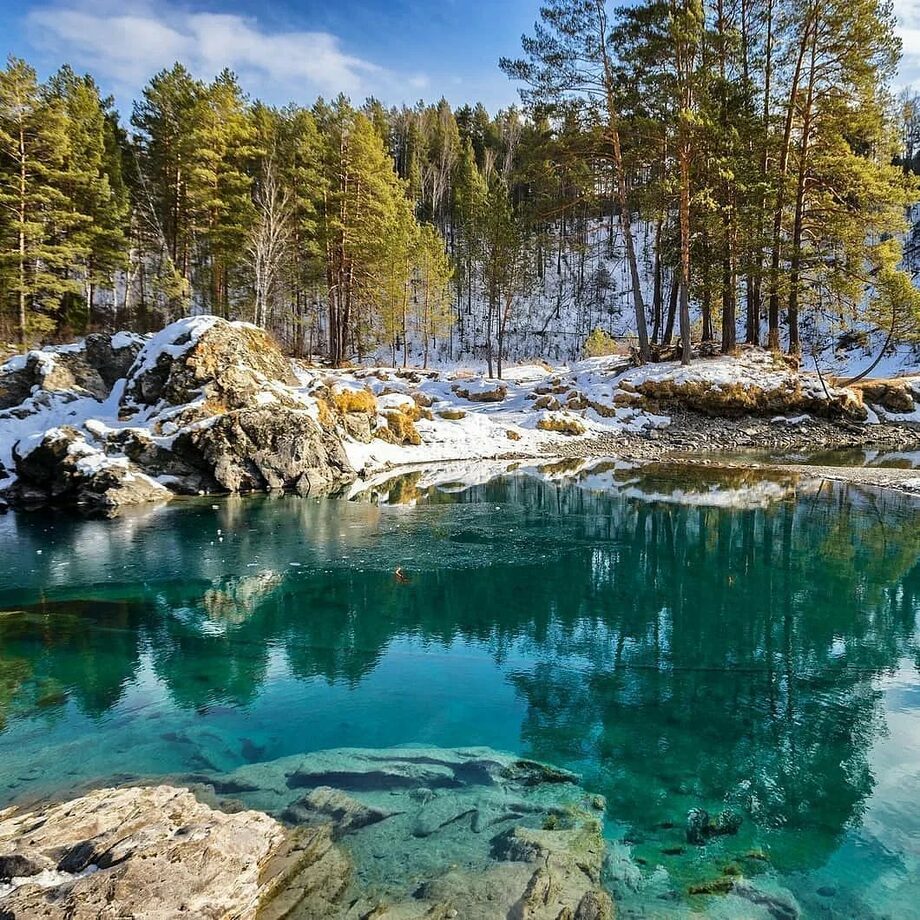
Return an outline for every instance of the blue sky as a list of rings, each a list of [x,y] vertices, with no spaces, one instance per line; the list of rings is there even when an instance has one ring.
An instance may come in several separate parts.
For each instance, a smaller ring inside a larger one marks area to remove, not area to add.
[[[250,94],[280,105],[291,100],[309,103],[319,94],[333,96],[342,90],[359,101],[371,93],[393,104],[445,96],[454,104],[481,99],[491,110],[517,101],[517,91],[498,69],[498,57],[518,53],[521,33],[530,30],[537,14],[538,0],[277,0],[258,3],[247,0],[0,0],[0,13],[5,24],[6,51],[27,58],[45,75],[64,61],[94,74],[106,92],[114,92],[123,108],[153,73],[179,58],[198,76],[208,78],[227,65],[236,71]]]
[[[518,52],[521,33],[530,31],[540,0],[264,0],[260,4],[246,0],[0,0],[0,14],[5,25],[6,50],[31,60],[44,76],[63,62],[93,73],[105,91],[114,93],[125,111],[151,74],[179,59],[198,76],[207,79],[226,66],[236,70],[249,94],[279,105],[292,100],[309,104],[319,94],[331,97],[342,91],[359,101],[371,93],[392,104],[446,96],[452,104],[481,100],[493,111],[517,100],[516,88],[498,71],[497,58]],[[905,52],[899,83],[920,86],[920,0],[895,0]]]

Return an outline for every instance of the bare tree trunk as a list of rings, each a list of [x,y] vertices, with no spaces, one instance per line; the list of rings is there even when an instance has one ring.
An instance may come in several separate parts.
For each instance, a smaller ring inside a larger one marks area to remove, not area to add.
[[[782,145],[780,151],[777,188],[773,224],[773,240],[770,275],[770,293],[768,311],[768,347],[772,350],[779,350],[779,272],[781,256],[781,242],[783,218],[783,212],[785,205],[785,182],[787,171],[795,106],[804,58],[809,45],[812,30],[815,26],[813,15],[810,11],[805,23],[792,78],[787,108]]]
[[[18,303],[18,336],[20,345],[25,346],[27,335],[27,323],[26,308],[27,304],[26,281],[26,238],[25,234],[26,218],[26,201],[27,171],[25,137],[24,127],[20,121],[19,136],[19,158],[20,162],[18,216],[19,222],[18,245],[18,274],[19,280]]]
[[[663,217],[660,213],[657,221],[655,239],[654,272],[653,313],[653,326],[651,338],[652,343],[657,343],[661,331],[663,299],[663,283],[661,257],[661,241]]]
[[[601,50],[604,70],[605,94],[608,120],[607,131],[613,157],[615,183],[627,260],[631,281],[640,359],[648,360],[650,354],[646,315],[631,225],[631,213],[619,131],[619,114],[615,95],[616,79],[607,50],[608,39],[605,0],[596,0],[600,29],[598,39]]]
[[[788,305],[789,335],[789,355],[799,356],[801,350],[799,335],[799,287],[802,253],[802,238],[809,148],[813,114],[814,93],[816,76],[817,24],[813,30],[810,57],[808,87],[803,116],[799,156],[790,266],[790,287]]]
[[[672,342],[676,317],[680,286],[679,281],[679,272],[674,272],[669,297],[668,311],[665,328],[662,338],[662,345],[670,346]]]
[[[691,353],[690,319],[689,306],[690,262],[689,192],[690,151],[687,144],[683,144],[680,156],[681,185],[680,198],[681,256],[680,317],[681,363],[685,365],[690,363]]]

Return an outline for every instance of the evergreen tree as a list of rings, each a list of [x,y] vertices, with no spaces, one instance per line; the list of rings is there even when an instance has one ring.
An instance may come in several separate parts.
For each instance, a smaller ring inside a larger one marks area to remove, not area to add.
[[[423,367],[428,368],[430,348],[433,341],[447,332],[452,325],[451,302],[451,281],[453,272],[444,246],[444,239],[432,225],[426,224],[419,227],[414,258],[417,269],[415,301],[417,309],[416,327],[423,344]]]
[[[509,75],[526,83],[531,88],[523,93],[525,100],[541,106],[563,104],[583,100],[592,107],[601,106],[605,118],[604,129],[606,148],[613,170],[616,198],[630,277],[640,357],[645,360],[649,354],[647,325],[632,224],[633,211],[623,154],[617,81],[610,39],[610,23],[605,2],[601,0],[549,0],[540,10],[541,22],[537,24],[534,36],[522,39],[527,59],[512,61],[504,58],[500,64]]]
[[[12,307],[17,336],[21,344],[52,330],[57,325],[57,311],[64,296],[80,287],[66,273],[82,254],[68,235],[79,219],[67,194],[66,167],[69,151],[66,112],[59,98],[45,91],[38,83],[35,71],[23,61],[12,57],[0,75],[0,205],[2,209],[0,261],[4,302]]]
[[[252,195],[252,164],[257,158],[256,135],[245,98],[234,74],[225,69],[199,97],[192,113],[191,147],[193,152],[188,177],[188,203],[193,226],[202,250],[200,268],[204,276],[200,289],[209,293],[208,301],[211,311],[230,317],[230,301],[249,228],[255,218]]]
[[[93,324],[94,290],[100,285],[114,288],[112,274],[126,266],[127,247],[125,231],[129,212],[129,202],[122,172],[120,139],[111,100],[103,100],[93,79],[88,75],[79,77],[68,67],[63,67],[49,82],[49,92],[62,104],[68,138],[67,153],[62,172],[63,190],[75,215],[67,241],[76,257],[67,274],[81,275],[84,292],[82,304],[75,303],[66,320],[70,326],[81,329]]]

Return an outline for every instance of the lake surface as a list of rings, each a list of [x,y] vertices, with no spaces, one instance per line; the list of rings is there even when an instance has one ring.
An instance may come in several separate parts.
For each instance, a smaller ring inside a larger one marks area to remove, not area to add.
[[[920,509],[914,501],[850,486],[807,484],[792,476],[637,469],[604,463],[563,464],[505,472],[416,472],[346,500],[279,497],[185,501],[105,522],[44,513],[0,517],[0,805],[127,778],[225,773],[248,763],[337,747],[485,745],[573,770],[609,803],[606,837],[618,856],[606,879],[625,916],[730,915],[725,898],[688,896],[687,889],[735,865],[798,904],[802,916],[826,918],[920,918]],[[699,847],[685,843],[687,811],[734,809],[745,818],[739,832]],[[783,916],[781,907],[748,905],[747,917]]]

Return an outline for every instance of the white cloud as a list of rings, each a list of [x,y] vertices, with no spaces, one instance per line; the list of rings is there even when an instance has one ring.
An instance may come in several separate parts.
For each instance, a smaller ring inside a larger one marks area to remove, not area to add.
[[[115,0],[65,0],[31,9],[25,20],[34,44],[60,60],[90,71],[104,84],[108,83],[120,94],[134,96],[155,72],[180,60],[197,76],[208,80],[227,66],[236,72],[246,90],[275,102],[310,101],[317,93],[332,97],[341,91],[358,99],[372,93],[379,94],[407,83],[415,88],[428,84],[423,74],[401,79],[384,68],[345,51],[336,35],[317,31],[268,31],[255,19],[238,15],[183,10],[171,3],[132,2],[116,4]]]
[[[903,55],[899,70],[898,84],[904,86],[912,86],[920,90],[920,0],[894,0],[894,11],[898,20],[898,33],[902,41]]]

